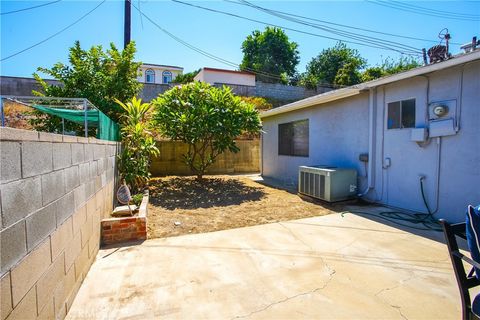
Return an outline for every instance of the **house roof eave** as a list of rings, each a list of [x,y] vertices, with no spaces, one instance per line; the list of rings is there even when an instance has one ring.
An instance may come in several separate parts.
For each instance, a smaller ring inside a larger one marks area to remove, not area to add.
[[[480,50],[478,50],[473,52],[459,55],[445,61],[420,67],[396,74],[356,85],[328,92],[301,100],[261,113],[260,116],[262,119],[276,115],[293,111],[341,99],[352,96],[379,86],[434,72],[456,66],[461,65],[478,60],[480,60]]]

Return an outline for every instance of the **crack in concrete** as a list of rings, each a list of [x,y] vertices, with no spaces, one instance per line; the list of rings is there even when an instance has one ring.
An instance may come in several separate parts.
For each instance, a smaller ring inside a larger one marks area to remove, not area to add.
[[[290,297],[287,297],[278,301],[273,302],[257,310],[255,310],[245,315],[237,316],[236,316],[230,319],[234,320],[232,319],[237,319],[248,318],[254,314],[259,313],[268,309],[274,306],[302,296],[308,295],[322,290],[325,289],[332,280],[334,275],[336,274],[336,270],[335,270],[331,268],[324,262],[323,262],[328,269],[330,270],[329,277],[322,286],[306,292],[300,293]],[[298,239],[289,229],[285,227],[287,229],[288,229],[293,236]],[[304,242],[299,239],[299,241],[303,243]]]
[[[401,286],[405,283],[415,278],[416,276],[413,272],[408,278],[401,280],[400,281],[397,285],[379,290],[374,296],[377,297],[386,304],[391,307],[397,310],[400,315],[403,319],[408,320],[407,316],[403,314],[401,310],[401,306],[398,306],[390,303],[383,298],[378,296],[385,292],[393,290]]]
[[[323,289],[329,281],[327,281],[327,283],[322,287],[316,288],[307,292],[300,293],[296,295],[277,301],[271,303],[257,310],[255,310],[245,315],[237,316],[236,316],[230,319],[234,320],[232,319],[238,319],[247,318],[253,315],[254,314],[264,311],[272,307],[273,306],[283,303],[301,296],[308,295],[316,292]]]
[[[401,286],[405,283],[417,277],[413,272],[410,276],[405,279],[401,280],[400,281],[399,283],[394,286],[390,287],[384,288],[378,291],[374,296],[377,297],[383,293],[387,291],[390,291],[395,289]],[[385,301],[384,299],[381,300]]]
[[[349,247],[356,242],[357,242],[357,241],[356,237],[355,239],[343,246],[339,248],[334,251],[336,253],[340,253],[338,252]]]
[[[300,242],[305,246],[307,247],[312,251],[316,253],[317,251],[311,246],[302,239],[297,236],[289,227],[285,226],[282,222],[278,222],[278,224],[288,231],[294,238]]]
[[[397,309],[401,317],[405,319],[406,320],[408,320],[407,316],[404,315],[401,310],[401,307],[398,307]]]
[[[328,284],[328,283],[331,279],[332,275],[336,273],[335,269],[330,266],[321,255],[317,254],[320,253],[293,232],[289,227],[285,225],[281,222],[278,222],[278,224],[288,231],[293,237],[307,247],[318,256],[318,257],[322,262],[322,263],[326,268],[329,272],[329,278],[326,283]]]

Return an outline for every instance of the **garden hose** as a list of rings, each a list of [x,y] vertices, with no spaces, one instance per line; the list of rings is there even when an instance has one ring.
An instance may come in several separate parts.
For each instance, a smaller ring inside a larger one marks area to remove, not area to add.
[[[442,230],[437,220],[433,216],[435,212],[432,212],[426,200],[423,183],[424,177],[420,177],[420,186],[423,202],[426,208],[428,213],[410,213],[398,211],[383,211],[375,214],[368,212],[354,210],[341,212],[342,217],[347,213],[354,213],[363,215],[367,215],[377,217],[398,225],[418,230],[427,231],[437,231],[441,232]]]

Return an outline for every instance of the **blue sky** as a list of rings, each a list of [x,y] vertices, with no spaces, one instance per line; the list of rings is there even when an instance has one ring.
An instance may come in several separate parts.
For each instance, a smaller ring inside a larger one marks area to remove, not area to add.
[[[471,41],[472,35],[480,36],[480,22],[434,17],[395,9],[367,1],[252,1],[256,5],[309,17],[352,26],[437,41],[440,29],[448,28],[452,36],[452,42],[465,43]],[[240,63],[242,58],[241,45],[246,36],[256,29],[264,30],[265,25],[198,9],[169,1],[148,0],[144,1],[133,0],[134,4],[159,25],[190,44],[224,59]],[[107,47],[111,41],[119,47],[123,47],[123,1],[108,0],[79,23],[61,34],[30,50],[1,62],[0,75],[19,76],[30,76],[39,66],[50,67],[57,62],[67,62],[68,49],[78,39],[84,48],[99,44]],[[1,16],[1,55],[2,59],[50,36],[94,8],[101,0],[77,1],[64,0],[57,3],[31,10]],[[232,67],[210,59],[195,52],[170,38],[155,27],[145,18],[141,19],[137,10],[132,7],[132,38],[137,44],[137,60],[150,63],[183,66],[186,72],[206,66],[232,69]],[[190,3],[255,19],[324,36],[339,37],[333,34],[272,16],[255,9],[223,1],[198,1],[184,0]],[[337,41],[290,31],[286,31],[290,39],[298,43],[301,60],[297,70],[303,72],[307,63],[323,49],[333,46]],[[405,3],[437,10],[480,15],[480,1],[410,1]],[[399,53],[353,44],[348,45],[359,50],[371,66],[377,64],[387,57],[398,58]],[[1,1],[1,13],[45,3],[49,1]],[[383,36],[383,38],[418,48],[428,48],[435,43]],[[458,45],[452,45],[451,52],[456,53],[460,50]],[[381,37],[375,34],[366,34],[375,37]]]

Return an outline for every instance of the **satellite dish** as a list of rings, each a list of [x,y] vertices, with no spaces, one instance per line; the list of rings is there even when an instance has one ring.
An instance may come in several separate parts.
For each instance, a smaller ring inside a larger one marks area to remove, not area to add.
[[[127,185],[126,184],[125,180],[123,180],[123,183],[119,188],[117,192],[117,198],[118,202],[124,205],[127,205],[129,209],[131,214],[132,214],[132,211],[129,203],[132,199],[130,191]]]

